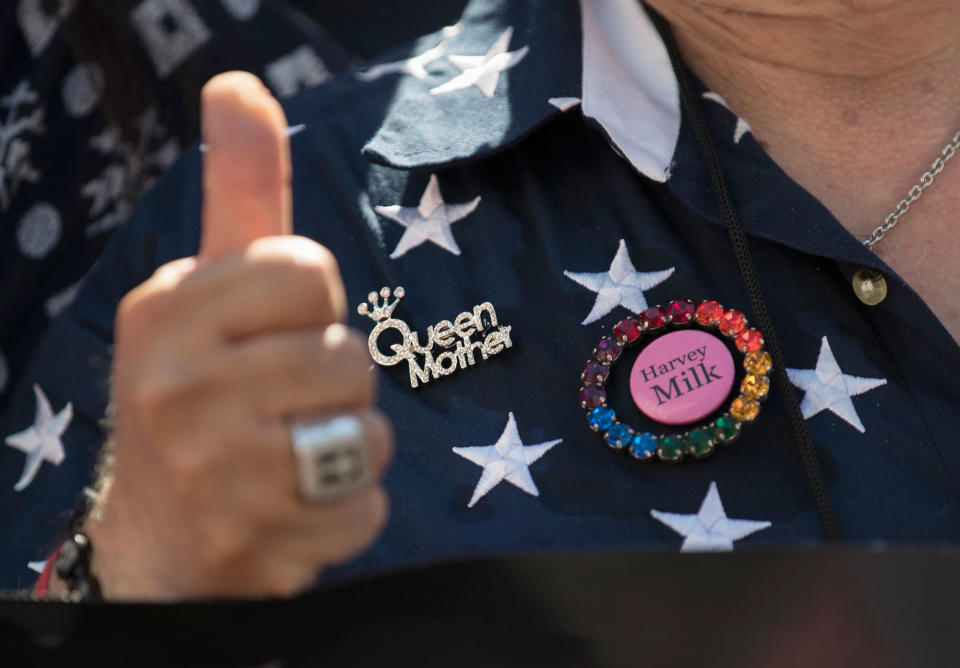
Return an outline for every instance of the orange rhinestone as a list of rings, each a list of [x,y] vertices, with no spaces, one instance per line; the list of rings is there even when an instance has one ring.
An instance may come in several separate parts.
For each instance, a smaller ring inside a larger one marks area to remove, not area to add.
[[[755,401],[747,399],[741,396],[733,400],[730,407],[730,413],[737,421],[748,423],[756,419],[760,411],[760,405]]]
[[[749,400],[762,401],[767,397],[770,387],[770,381],[768,376],[764,375],[748,375],[743,380],[740,388],[742,397]]]
[[[719,320],[718,325],[720,332],[732,338],[739,334],[747,325],[747,320],[745,316],[742,312],[732,309],[725,312]]]
[[[772,361],[768,352],[764,351],[757,351],[746,354],[743,365],[748,374],[758,376],[764,375],[770,372],[772,368]]]

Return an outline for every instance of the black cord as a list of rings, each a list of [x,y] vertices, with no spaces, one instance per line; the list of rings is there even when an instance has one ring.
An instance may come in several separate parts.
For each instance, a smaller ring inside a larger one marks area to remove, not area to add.
[[[781,348],[765,303],[745,234],[725,181],[719,159],[703,115],[703,110],[682,60],[670,27],[658,13],[646,7],[663,38],[677,76],[683,102],[690,116],[710,177],[713,190],[729,235],[750,302],[774,365],[774,375],[777,386],[786,401],[788,414],[806,475],[813,493],[823,530],[827,538],[832,541],[840,540],[839,523],[825,484],[816,451],[800,409],[799,402],[787,375]]]

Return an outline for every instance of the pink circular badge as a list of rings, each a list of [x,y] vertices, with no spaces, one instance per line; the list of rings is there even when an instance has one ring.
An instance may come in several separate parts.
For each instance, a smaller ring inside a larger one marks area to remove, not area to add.
[[[678,425],[695,422],[713,413],[728,397],[735,379],[734,361],[728,347],[716,336],[697,330],[685,330],[665,334],[645,347],[635,361],[630,378],[631,394],[638,408],[648,417],[663,424]]]

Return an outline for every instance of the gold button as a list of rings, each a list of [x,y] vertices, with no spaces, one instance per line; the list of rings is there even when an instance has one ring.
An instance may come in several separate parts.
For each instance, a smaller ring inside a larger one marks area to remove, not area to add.
[[[887,295],[887,283],[885,278],[882,273],[867,267],[861,267],[854,275],[852,281],[853,288],[856,295],[864,304],[871,306],[875,306],[881,303]]]

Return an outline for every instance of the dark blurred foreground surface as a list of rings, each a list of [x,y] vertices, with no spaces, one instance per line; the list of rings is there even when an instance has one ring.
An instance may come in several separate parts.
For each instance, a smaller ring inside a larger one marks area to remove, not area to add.
[[[5,666],[50,665],[361,666],[375,665],[426,666],[835,666],[957,666],[960,648],[956,602],[960,591],[960,551],[816,551],[685,555],[632,553],[492,559],[432,566],[313,593],[288,602],[273,601],[174,605],[75,605],[8,601],[0,603],[0,645]]]

